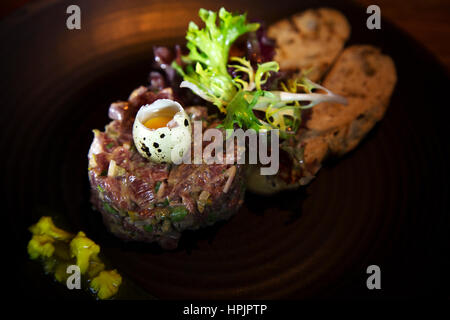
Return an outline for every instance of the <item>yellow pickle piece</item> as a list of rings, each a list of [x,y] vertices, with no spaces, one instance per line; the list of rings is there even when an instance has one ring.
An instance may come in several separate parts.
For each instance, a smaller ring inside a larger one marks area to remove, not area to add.
[[[67,272],[67,268],[72,265],[77,265],[80,269],[83,286],[87,289],[96,294],[99,299],[109,299],[117,293],[122,282],[122,278],[116,270],[105,271],[105,264],[98,256],[100,252],[100,246],[86,236],[84,232],[80,231],[76,235],[56,227],[53,222],[51,217],[44,216],[35,224],[28,229],[32,233],[32,237],[27,246],[27,249],[30,259],[34,260],[39,259],[47,275],[52,274],[57,281],[64,285],[70,274]]]
[[[107,299],[111,297],[116,294],[122,281],[122,278],[119,273],[115,270],[110,270],[108,271],[101,271],[99,275],[92,280],[90,286],[93,291],[96,292],[99,299]]]
[[[87,238],[84,232],[80,231],[72,240],[70,244],[71,257],[75,257],[77,264],[80,268],[81,273],[84,274],[87,270],[89,266],[89,260],[91,257],[95,259],[100,251],[100,247],[96,244],[91,239]]]
[[[69,240],[73,238],[73,234],[70,233],[55,226],[51,218],[52,217],[43,216],[45,217],[41,217],[39,221],[34,225],[29,228],[30,232],[34,235],[46,235],[51,237],[56,240]]]
[[[53,238],[47,235],[33,235],[31,240],[29,242],[27,248],[28,253],[31,259],[36,259],[39,257],[45,257],[50,258],[53,254],[55,250],[55,248],[53,244],[54,240]]]

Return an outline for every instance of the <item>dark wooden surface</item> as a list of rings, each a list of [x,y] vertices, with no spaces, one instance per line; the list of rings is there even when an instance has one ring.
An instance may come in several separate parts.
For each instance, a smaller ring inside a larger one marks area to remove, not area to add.
[[[391,0],[357,0],[356,2],[367,7],[372,4],[376,4],[380,7],[382,16],[388,19],[398,27],[407,32],[424,45],[450,70],[450,0],[411,0],[407,1]]]
[[[359,4],[366,7],[372,4],[380,6],[383,17],[388,19],[400,28],[407,32],[420,42],[438,58],[447,68],[450,72],[450,0],[410,0],[406,1],[396,0],[355,0]],[[33,0],[3,0],[0,6],[0,17],[4,16],[23,5]]]

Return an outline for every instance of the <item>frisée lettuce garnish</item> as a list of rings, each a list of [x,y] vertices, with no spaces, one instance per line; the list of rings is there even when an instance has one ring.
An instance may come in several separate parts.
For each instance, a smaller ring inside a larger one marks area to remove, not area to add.
[[[256,31],[259,27],[259,23],[247,23],[245,14],[233,14],[221,7],[218,13],[200,8],[199,15],[204,24],[204,28],[199,28],[194,22],[190,22],[186,36],[189,53],[182,57],[183,67],[174,61],[172,65],[183,78],[180,87],[191,89],[195,94],[217,106],[221,113],[226,114],[222,127],[226,129],[233,129],[235,125],[245,129],[264,130],[279,129],[282,136],[295,131],[301,122],[301,110],[312,107],[318,103],[328,101],[346,104],[346,99],[309,80],[303,76],[286,84],[282,84],[281,90],[270,91],[263,89],[263,85],[272,73],[278,72],[279,66],[277,62],[273,61],[257,64],[256,68],[244,57],[229,57],[230,48],[236,39],[246,33]],[[254,111],[264,112],[265,116],[262,120],[256,116]],[[237,76],[232,77],[227,68],[233,68]],[[319,89],[324,93],[318,93],[314,91]]]

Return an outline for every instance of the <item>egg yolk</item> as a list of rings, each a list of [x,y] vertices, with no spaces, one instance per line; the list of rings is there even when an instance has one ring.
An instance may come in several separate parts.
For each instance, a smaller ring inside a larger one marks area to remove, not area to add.
[[[144,122],[144,126],[145,126],[150,129],[157,129],[166,126],[168,122],[172,120],[172,117],[164,116],[160,116],[152,118],[151,118]]]

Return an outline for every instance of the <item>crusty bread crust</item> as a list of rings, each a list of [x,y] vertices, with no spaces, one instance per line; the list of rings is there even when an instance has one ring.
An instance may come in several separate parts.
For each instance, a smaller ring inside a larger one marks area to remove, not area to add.
[[[341,54],[324,80],[323,85],[333,92],[347,98],[348,102],[346,106],[334,103],[322,103],[312,108],[311,116],[306,123],[306,130],[301,130],[297,135],[297,148],[304,147],[304,161],[309,171],[307,176],[296,183],[288,185],[277,176],[256,177],[258,170],[251,170],[249,175],[253,176],[248,179],[248,188],[252,191],[264,194],[269,194],[308,183],[321,167],[321,163],[330,155],[343,155],[356,147],[361,140],[384,115],[397,80],[395,65],[391,58],[381,53],[378,48],[368,45],[357,45],[346,48]]]
[[[391,58],[381,53],[379,49],[368,45],[355,45],[345,49],[325,79],[323,85],[333,92],[347,98],[348,106],[332,103],[322,103],[313,107],[311,117],[306,123],[311,140],[306,142],[305,151],[305,161],[310,163],[314,161],[321,162],[327,154],[341,155],[355,148],[361,140],[384,115],[386,110],[397,79],[395,65]],[[319,143],[326,144],[326,148]]]
[[[325,8],[311,9],[275,23],[268,30],[268,36],[276,40],[277,46],[274,60],[278,61],[282,70],[294,70],[309,71],[308,78],[314,81],[318,81],[330,67],[343,48],[344,44],[350,35],[350,26],[346,18],[340,12],[333,9]]]

